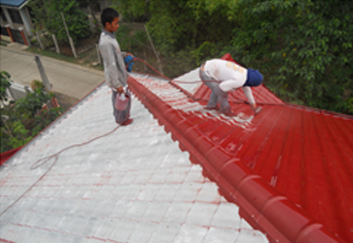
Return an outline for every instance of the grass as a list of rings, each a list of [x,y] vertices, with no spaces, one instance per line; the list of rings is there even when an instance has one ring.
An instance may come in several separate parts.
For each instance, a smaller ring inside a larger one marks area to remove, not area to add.
[[[26,51],[36,54],[40,54],[40,55],[71,63],[81,65],[87,67],[91,67],[101,71],[103,70],[103,66],[99,64],[95,64],[98,63],[97,54],[95,48],[92,49],[80,54],[77,58],[70,56],[62,54],[59,54],[56,52],[48,50],[42,50],[36,47],[31,46],[26,49]]]
[[[58,53],[46,50],[42,50],[32,46],[26,49],[26,51],[36,54],[40,54],[40,55],[56,59],[72,63],[77,63],[77,59],[76,59],[73,57],[66,56]]]

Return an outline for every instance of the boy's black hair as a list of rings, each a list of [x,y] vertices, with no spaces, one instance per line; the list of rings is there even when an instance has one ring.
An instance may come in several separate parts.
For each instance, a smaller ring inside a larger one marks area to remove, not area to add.
[[[107,22],[111,23],[114,19],[115,18],[119,17],[119,13],[115,10],[111,8],[105,8],[102,12],[101,16],[101,20],[103,27],[105,27],[105,23]]]

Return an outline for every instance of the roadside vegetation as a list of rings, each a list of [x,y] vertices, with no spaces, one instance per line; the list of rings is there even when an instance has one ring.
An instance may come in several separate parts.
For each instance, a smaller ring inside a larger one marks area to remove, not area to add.
[[[26,96],[16,101],[9,100],[6,89],[10,87],[12,83],[10,74],[4,71],[0,72],[0,81],[1,85],[0,94],[1,109],[0,132],[1,142],[0,153],[25,145],[29,141],[38,134],[54,120],[61,115],[62,109],[61,107],[57,108],[50,108],[46,105],[52,98],[54,94],[46,91],[43,85],[40,81],[32,81],[32,88],[33,92],[28,92]]]

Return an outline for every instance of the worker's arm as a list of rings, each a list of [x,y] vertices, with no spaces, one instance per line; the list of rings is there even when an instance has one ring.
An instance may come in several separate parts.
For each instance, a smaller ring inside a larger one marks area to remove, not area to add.
[[[224,92],[228,92],[232,90],[235,90],[241,87],[245,83],[239,80],[231,79],[232,80],[227,80],[223,81],[219,84],[219,88]],[[251,90],[250,91],[251,93]]]
[[[256,114],[260,113],[262,110],[262,108],[257,106],[257,105],[253,96],[251,88],[247,86],[243,86],[242,88],[244,93],[247,98],[252,109],[255,113]]]
[[[254,98],[252,92],[251,88],[247,86],[243,86],[242,88],[244,93],[246,97],[249,102],[250,106],[253,106],[251,107],[256,108],[256,103]]]

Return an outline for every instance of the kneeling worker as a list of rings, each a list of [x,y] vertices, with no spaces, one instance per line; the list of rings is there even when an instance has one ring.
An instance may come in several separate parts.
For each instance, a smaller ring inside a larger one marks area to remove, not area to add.
[[[202,64],[200,68],[200,77],[204,84],[209,87],[212,91],[206,109],[217,109],[217,104],[220,103],[220,111],[224,114],[228,116],[232,115],[231,109],[228,100],[228,92],[236,89],[242,87],[243,91],[249,102],[253,110],[257,113],[261,111],[261,108],[256,106],[256,103],[252,94],[251,87],[255,86],[259,86],[263,81],[263,77],[261,73],[257,70],[251,69],[252,68],[247,69],[233,62],[220,59],[211,59]]]

